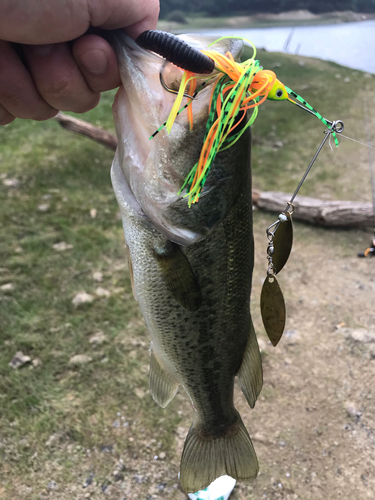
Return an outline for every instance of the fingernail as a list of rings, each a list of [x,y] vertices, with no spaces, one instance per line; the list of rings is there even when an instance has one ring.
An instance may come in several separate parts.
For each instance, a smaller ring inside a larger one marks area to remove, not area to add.
[[[55,45],[53,44],[47,44],[45,45],[38,45],[30,46],[30,50],[31,50],[33,54],[37,55],[42,57],[47,55],[50,54],[55,47]]]
[[[85,52],[79,56],[79,61],[83,67],[84,70],[95,75],[99,75],[105,73],[108,64],[108,60],[106,55],[104,51],[100,50],[90,50]]]

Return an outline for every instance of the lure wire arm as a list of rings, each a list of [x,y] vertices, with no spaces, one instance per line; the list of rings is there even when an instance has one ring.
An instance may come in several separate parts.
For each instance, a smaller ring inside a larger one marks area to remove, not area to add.
[[[325,136],[318,148],[303,176],[293,195],[292,196],[288,205],[292,204],[300,189],[307,176],[316,160],[325,143],[329,138],[332,133],[341,133],[344,129],[344,125],[341,120],[337,120],[332,122],[331,128],[325,130],[324,132]]]

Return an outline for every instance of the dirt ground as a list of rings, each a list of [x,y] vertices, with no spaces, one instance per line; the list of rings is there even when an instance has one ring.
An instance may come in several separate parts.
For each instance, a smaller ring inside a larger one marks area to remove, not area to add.
[[[253,440],[260,464],[260,473],[255,482],[238,482],[230,499],[237,500],[281,499],[285,500],[358,499],[374,498],[375,484],[375,398],[373,380],[375,365],[375,330],[374,325],[375,259],[358,259],[355,252],[363,250],[370,237],[366,231],[331,231],[295,224],[295,243],[289,262],[278,278],[287,303],[287,323],[284,337],[276,348],[269,343],[261,326],[259,311],[259,296],[266,266],[265,250],[266,240],[264,229],[276,217],[256,212],[255,219],[256,258],[251,306],[264,361],[264,386],[254,411],[249,408],[237,386],[235,393],[235,404],[241,414]],[[32,496],[25,483],[17,488],[20,498],[85,499],[137,500],[186,499],[178,484],[178,465],[185,437],[194,415],[186,395],[181,389],[174,401],[164,410],[167,421],[175,411],[181,419],[174,436],[174,444],[167,453],[163,452],[158,434],[151,438],[142,428],[142,420],[123,426],[121,413],[114,417],[120,423],[110,433],[115,433],[130,444],[125,451],[110,445],[91,450],[67,447],[74,473],[70,481],[63,486],[50,483],[38,497]],[[46,469],[34,471],[45,484],[45,477],[56,477],[64,464],[51,461]],[[103,468],[112,471],[110,480],[100,479]],[[142,357],[142,376],[147,377],[147,357]],[[147,343],[141,341],[133,355],[137,357],[137,350],[147,351]],[[110,434],[102,438],[111,441]]]

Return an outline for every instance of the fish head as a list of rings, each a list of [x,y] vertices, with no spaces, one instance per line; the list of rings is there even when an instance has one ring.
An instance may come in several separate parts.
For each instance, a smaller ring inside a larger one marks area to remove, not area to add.
[[[185,179],[198,160],[202,147],[208,117],[212,86],[210,82],[198,93],[192,104],[194,120],[193,130],[189,126],[187,109],[178,114],[169,134],[165,128],[154,134],[167,120],[177,95],[165,89],[161,83],[160,76],[161,71],[166,87],[178,91],[184,71],[153,52],[143,49],[123,32],[116,32],[112,41],[118,60],[122,84],[117,93],[113,107],[113,112],[118,142],[117,159],[132,194],[143,212],[159,231],[173,241],[182,245],[189,245],[205,237],[226,212],[236,194],[231,187],[231,179],[235,176],[236,162],[243,164],[246,158],[249,165],[249,151],[240,153],[241,159],[232,154],[238,146],[217,155],[199,201],[190,208],[180,191]],[[223,54],[230,50],[235,60],[239,60],[243,49],[242,40],[226,38],[209,47]],[[205,49],[218,38],[192,35],[180,35],[183,40],[197,49]],[[202,81],[208,76],[202,75]]]

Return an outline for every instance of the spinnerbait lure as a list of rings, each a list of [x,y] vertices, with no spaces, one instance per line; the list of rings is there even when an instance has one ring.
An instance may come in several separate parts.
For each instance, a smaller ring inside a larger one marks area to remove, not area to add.
[[[209,57],[185,42],[173,34],[157,30],[149,30],[140,34],[135,42],[143,48],[152,51],[162,56],[168,61],[185,70],[199,74],[209,74],[215,69],[215,62]]]

